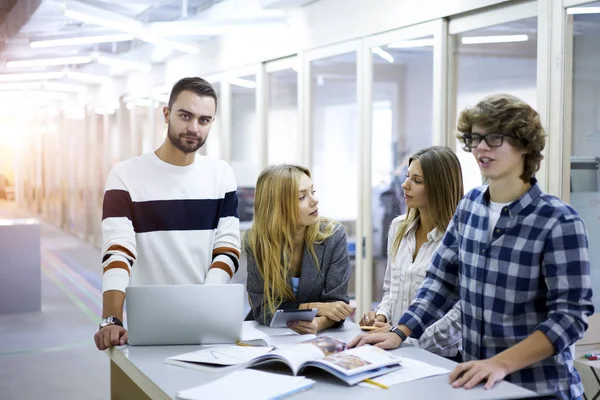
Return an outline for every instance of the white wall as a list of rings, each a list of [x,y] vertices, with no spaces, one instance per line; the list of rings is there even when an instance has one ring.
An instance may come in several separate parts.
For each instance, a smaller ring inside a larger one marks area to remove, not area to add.
[[[167,83],[176,80],[184,76],[214,73],[259,62],[272,60],[299,53],[300,51],[312,49],[376,34],[427,21],[458,14],[501,3],[506,3],[510,0],[421,0],[417,8],[413,0],[377,0],[376,4],[360,0],[321,0],[294,11],[292,21],[289,28],[283,28],[278,31],[223,35],[216,39],[202,43],[200,54],[193,56],[185,56],[168,63],[165,70]]]

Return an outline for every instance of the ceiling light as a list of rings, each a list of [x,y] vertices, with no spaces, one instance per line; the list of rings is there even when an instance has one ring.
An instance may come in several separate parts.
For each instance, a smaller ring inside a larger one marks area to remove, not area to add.
[[[7,82],[26,81],[54,79],[59,79],[63,77],[63,72],[42,72],[40,73],[33,73],[11,74],[0,74],[0,82]]]
[[[93,59],[89,56],[79,56],[75,57],[68,57],[45,59],[36,59],[30,60],[10,61],[5,64],[9,68],[27,67],[46,66],[62,65],[83,64],[90,63]]]
[[[394,63],[394,57],[388,52],[384,50],[380,47],[373,47],[372,50],[373,53],[378,55],[383,59],[389,62],[390,63]]]
[[[149,107],[152,105],[152,101],[150,99],[146,98],[140,98],[135,100],[135,105],[139,107]]]
[[[396,42],[388,45],[387,47],[390,48],[405,48],[424,47],[433,46],[434,44],[434,39],[417,39],[415,40],[408,40]]]
[[[100,26],[135,35],[139,35],[143,33],[144,28],[141,22],[127,18],[127,22],[119,18],[112,18],[97,16],[90,13],[69,9],[64,10],[64,16],[78,21]],[[122,16],[118,15],[121,17],[126,18]]]
[[[145,42],[157,45],[162,46],[168,47],[179,51],[195,55],[199,53],[199,48],[195,46],[168,39],[154,37],[146,35],[141,38]]]
[[[47,90],[56,91],[60,91],[76,93],[84,93],[87,91],[87,87],[82,85],[71,84],[58,82],[44,82],[44,86]]]
[[[100,26],[129,34],[149,43],[163,46],[175,49],[190,54],[198,54],[199,50],[196,46],[157,37],[148,34],[146,27],[142,22],[132,18],[127,17],[117,13],[111,12],[84,4],[75,2],[68,2],[65,7],[64,15],[69,18],[79,21]]]
[[[573,15],[582,14],[600,14],[600,7],[573,7],[567,9],[567,14]]]
[[[249,80],[238,78],[231,78],[228,83],[238,86],[247,88],[252,89],[256,88],[256,82]]]
[[[0,91],[11,90],[37,90],[41,89],[43,83],[39,82],[15,82],[13,83],[6,83],[0,84]]]
[[[112,107],[108,106],[97,106],[94,108],[94,112],[97,114],[104,115],[113,115],[116,111],[116,109]]]
[[[463,37],[461,40],[462,44],[479,44],[502,43],[519,42],[528,41],[529,37],[525,34],[520,34],[518,35],[505,35],[487,36],[483,36]]]
[[[108,65],[121,68],[138,70],[144,72],[150,71],[151,65],[144,63],[133,61],[103,56],[97,56],[97,62],[101,64]]]
[[[70,79],[77,80],[83,82],[94,83],[101,84],[111,82],[112,78],[108,76],[91,74],[82,72],[74,71],[66,71],[66,77]]]
[[[35,48],[40,48],[64,46],[91,44],[106,43],[128,41],[133,40],[133,35],[127,34],[116,34],[112,35],[92,36],[77,37],[58,39],[42,40],[30,42],[30,47]]]

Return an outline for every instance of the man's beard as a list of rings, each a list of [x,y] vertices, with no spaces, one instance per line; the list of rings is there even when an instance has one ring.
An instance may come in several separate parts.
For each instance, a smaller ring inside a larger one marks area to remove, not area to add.
[[[194,153],[204,145],[205,141],[200,137],[192,134],[188,134],[182,133],[183,134],[178,134],[172,130],[170,124],[168,127],[168,137],[172,144],[180,150],[185,153]],[[186,138],[186,136],[198,140],[192,141]]]

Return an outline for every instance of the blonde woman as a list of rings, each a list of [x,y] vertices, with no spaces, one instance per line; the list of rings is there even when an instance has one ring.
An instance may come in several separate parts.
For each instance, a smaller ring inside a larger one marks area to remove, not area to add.
[[[441,146],[432,146],[419,151],[410,158],[406,181],[402,185],[408,212],[396,218],[392,221],[388,237],[388,260],[384,280],[384,293],[383,298],[376,311],[366,312],[361,321],[361,325],[371,325],[376,324],[383,327],[383,323],[396,325],[400,318],[411,303],[425,276],[431,259],[442,240],[443,235],[463,194],[462,172],[458,158],[451,149]],[[419,341],[409,338],[409,342],[433,353],[456,360],[460,360],[459,348],[461,343],[461,315],[459,307],[455,307],[424,332]]]
[[[351,273],[347,251],[347,240],[344,228],[339,224],[319,216],[318,201],[308,168],[292,165],[268,166],[259,176],[256,187],[253,224],[247,235],[246,246],[248,276],[247,289],[254,319],[268,326],[276,309],[318,308],[317,317],[312,321],[295,321],[288,326],[299,333],[314,333],[341,324],[355,308],[349,305],[347,288]]]

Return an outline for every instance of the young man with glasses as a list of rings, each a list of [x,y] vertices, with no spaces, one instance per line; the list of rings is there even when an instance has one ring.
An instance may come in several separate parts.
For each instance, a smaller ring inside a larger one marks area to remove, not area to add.
[[[502,94],[486,97],[474,107],[464,110],[459,116],[457,137],[462,141],[466,150],[472,152],[488,185],[473,190],[462,199],[428,270],[427,276],[409,309],[389,332],[378,332],[357,337],[349,346],[369,344],[388,349],[398,347],[408,335],[418,338],[429,325],[439,319],[459,300],[462,309],[463,355],[466,362],[458,365],[448,378],[454,387],[471,388],[484,380],[486,390],[503,379],[542,394],[554,394],[562,399],[578,399],[584,394],[581,379],[574,367],[572,345],[582,337],[588,325],[587,318],[594,312],[585,226],[576,211],[556,197],[542,192],[533,174],[539,169],[545,137],[538,113],[521,100],[509,95]]]

